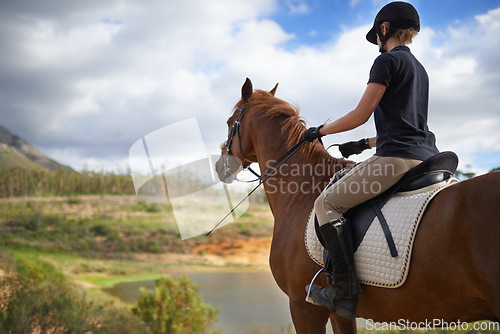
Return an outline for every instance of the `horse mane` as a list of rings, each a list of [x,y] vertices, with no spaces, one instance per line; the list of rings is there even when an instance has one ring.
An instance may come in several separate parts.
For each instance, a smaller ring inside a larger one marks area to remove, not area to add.
[[[297,106],[293,106],[289,103],[274,96],[266,91],[260,90],[255,90],[252,95],[249,101],[252,107],[261,111],[264,117],[273,118],[282,118],[281,130],[281,134],[286,136],[286,140],[288,143],[288,149],[299,143],[302,139],[306,130],[306,122],[300,115],[300,110]],[[322,149],[322,145],[316,141],[312,143],[308,143],[300,149],[310,161],[320,163],[328,163],[337,166],[347,166],[353,162],[342,159],[338,159],[331,156],[326,150]]]
[[[284,116],[284,120],[281,127],[282,134],[287,136],[287,140],[293,146],[298,143],[303,136],[306,129],[306,124],[304,119],[299,114],[300,112],[298,107],[292,105],[285,101],[275,97],[267,92],[262,90],[255,90],[251,99],[252,101],[252,105],[257,109],[264,111],[263,115],[266,117],[273,118]]]

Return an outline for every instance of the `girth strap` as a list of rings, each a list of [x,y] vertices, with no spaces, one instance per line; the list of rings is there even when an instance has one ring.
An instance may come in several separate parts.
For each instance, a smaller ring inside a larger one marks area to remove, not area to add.
[[[389,227],[387,222],[380,208],[377,204],[378,203],[373,203],[372,205],[372,209],[373,209],[380,223],[386,239],[390,252],[392,257],[397,257],[398,253]]]

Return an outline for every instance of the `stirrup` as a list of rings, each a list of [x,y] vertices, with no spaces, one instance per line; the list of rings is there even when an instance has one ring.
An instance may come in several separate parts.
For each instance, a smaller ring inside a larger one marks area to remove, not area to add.
[[[322,268],[314,275],[314,276],[311,282],[308,286],[307,290],[307,294],[305,300],[310,303],[317,306],[321,306],[313,300],[310,296],[311,290],[314,283],[319,274],[323,272],[326,269]]]

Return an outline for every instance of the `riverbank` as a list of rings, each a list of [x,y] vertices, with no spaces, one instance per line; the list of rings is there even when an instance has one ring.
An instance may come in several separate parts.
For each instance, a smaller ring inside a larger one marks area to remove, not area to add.
[[[66,197],[29,197],[0,199],[0,242],[2,249],[16,257],[47,261],[62,270],[64,274],[85,288],[104,288],[116,283],[142,279],[153,279],[167,274],[171,275],[206,272],[259,272],[270,271],[268,262],[273,223],[273,218],[267,205],[253,203],[247,212],[235,222],[219,229],[210,237],[200,237],[182,241],[176,226],[171,207],[165,204],[139,202],[133,195],[116,195],[102,196],[86,195]]]
[[[176,277],[186,274],[223,274],[270,273],[268,261],[273,225],[273,218],[267,205],[251,204],[248,210],[236,221],[216,230],[209,238],[202,236],[183,241],[180,237],[171,207],[167,204],[141,202],[131,195],[85,195],[81,196],[20,197],[0,199],[0,277],[7,278],[16,274],[20,263],[50,265],[62,273],[68,282],[91,302],[104,307],[116,307],[129,313],[134,302],[112,295],[108,289],[121,283],[153,281],[168,275]]]

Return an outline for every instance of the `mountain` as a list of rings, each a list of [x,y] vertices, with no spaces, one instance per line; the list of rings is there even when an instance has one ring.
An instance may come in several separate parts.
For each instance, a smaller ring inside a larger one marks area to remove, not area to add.
[[[72,171],[72,168],[58,163],[43,154],[21,137],[13,134],[7,129],[0,125],[0,169],[3,169],[15,167],[21,167],[27,169],[47,169],[52,170],[63,169]]]

